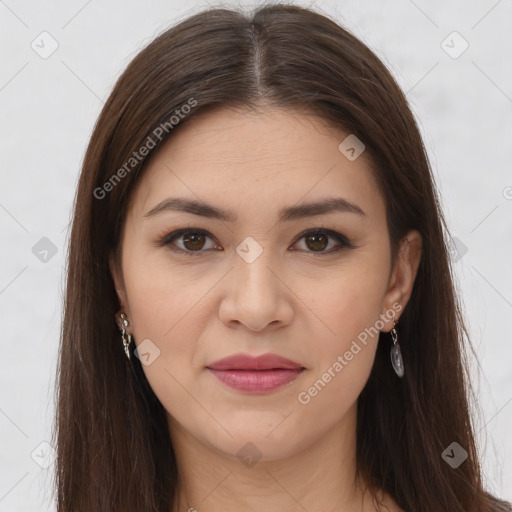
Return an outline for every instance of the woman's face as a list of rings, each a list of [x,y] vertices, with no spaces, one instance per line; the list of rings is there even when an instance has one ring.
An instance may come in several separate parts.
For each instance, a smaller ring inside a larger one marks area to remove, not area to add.
[[[418,262],[400,258],[392,270],[385,207],[364,155],[350,138],[338,149],[349,134],[328,126],[318,118],[281,109],[257,113],[223,110],[193,118],[181,127],[152,158],[133,195],[124,230],[121,269],[111,267],[147,379],[169,415],[171,432],[178,430],[223,453],[234,455],[250,441],[267,461],[283,457],[305,449],[354,413],[357,399],[370,374],[378,340],[377,330],[389,331],[408,300]],[[289,366],[275,359],[260,368],[250,359],[215,366],[215,362],[233,355],[258,356],[269,353],[295,362]]]

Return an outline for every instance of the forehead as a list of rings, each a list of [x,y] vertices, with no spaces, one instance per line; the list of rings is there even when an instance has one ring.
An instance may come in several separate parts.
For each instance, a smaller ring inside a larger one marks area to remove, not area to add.
[[[364,154],[351,161],[340,151],[339,146],[351,133],[335,127],[316,116],[291,110],[269,109],[257,111],[221,109],[204,114],[197,114],[177,130],[151,158],[136,187],[131,206],[137,216],[146,214],[153,206],[170,195],[202,200],[213,197],[224,207],[243,212],[254,207],[263,213],[282,206],[332,197],[343,197],[352,202],[363,203],[375,214],[383,213],[384,203],[374,179],[369,163]]]

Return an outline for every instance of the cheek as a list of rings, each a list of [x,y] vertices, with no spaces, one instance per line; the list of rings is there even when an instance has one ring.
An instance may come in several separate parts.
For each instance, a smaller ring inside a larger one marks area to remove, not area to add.
[[[309,378],[301,389],[302,395],[298,397],[301,404],[311,404],[312,409],[318,407],[319,414],[323,407],[334,415],[347,410],[357,398],[364,386],[371,370],[379,338],[379,331],[382,326],[379,322],[385,285],[385,276],[381,275],[377,278],[375,273],[353,270],[349,273],[340,272],[313,293],[309,293],[306,303],[319,319],[317,330],[309,335],[315,338],[314,349],[310,348],[312,366]]]
[[[377,275],[373,272],[357,271],[353,268],[344,272],[340,272],[331,279],[324,280],[321,286],[309,292],[304,291],[303,296],[307,297],[306,304],[321,322],[324,343],[322,345],[329,353],[349,348],[351,341],[375,325],[382,311],[382,305],[386,283],[384,274]],[[364,339],[364,334],[359,337]],[[373,338],[368,334],[369,339]]]
[[[203,312],[205,302],[201,300],[213,283],[210,278],[195,282],[182,272],[171,271],[164,265],[150,264],[134,251],[126,259],[126,273],[125,282],[127,294],[129,298],[129,309],[132,322],[133,337],[140,353],[141,342],[144,348],[148,346],[151,353],[151,363],[141,367],[155,393],[163,403],[167,401],[177,407],[184,406],[187,395],[181,392],[179,383],[187,383],[194,368],[194,355],[197,351],[197,344],[205,327],[207,316]]]
[[[171,344],[176,337],[175,334],[187,324],[193,328],[197,323],[190,323],[189,318],[195,316],[200,308],[201,299],[214,283],[214,276],[200,278],[192,272],[169,265],[164,252],[160,250],[156,258],[149,250],[149,255],[135,249],[127,252],[125,264],[125,281],[127,294],[129,298],[128,304],[133,323],[134,335],[136,339],[153,338],[160,343]]]
[[[154,351],[156,357],[151,357],[151,363],[146,365],[141,357],[142,368],[150,386],[157,397],[167,411],[178,416],[184,415],[183,422],[190,416],[200,416],[201,410],[191,414],[191,398],[189,390],[193,388],[191,384],[195,377],[194,355],[197,351],[197,344],[204,329],[201,299],[205,292],[202,285],[184,285],[183,277],[154,267],[139,274],[133,274],[131,280],[126,282],[127,293],[130,298],[130,311],[134,322],[133,335],[140,354],[141,343],[151,340],[150,349]],[[179,411],[188,411],[185,415]]]

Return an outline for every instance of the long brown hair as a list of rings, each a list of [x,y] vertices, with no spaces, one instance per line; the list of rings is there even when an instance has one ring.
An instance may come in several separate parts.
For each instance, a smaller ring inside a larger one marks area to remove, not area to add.
[[[380,488],[392,495],[401,507],[410,512],[486,512],[511,509],[510,505],[491,496],[483,487],[469,404],[472,397],[464,346],[469,340],[455,292],[449,258],[447,230],[421,135],[403,94],[384,65],[369,48],[342,27],[321,14],[298,6],[272,5],[261,7],[250,16],[221,8],[197,13],[158,36],[134,58],[117,82],[100,115],[87,148],[77,190],[68,257],[67,282],[58,369],[57,410],[54,433],[57,452],[55,483],[58,511],[146,512],[171,510],[177,487],[177,468],[164,409],[149,386],[138,358],[126,359],[114,316],[120,307],[107,261],[112,252],[118,257],[121,235],[130,195],[150,156],[177,130],[196,114],[223,107],[260,109],[262,104],[312,113],[358,137],[365,144],[375,176],[386,201],[388,227],[394,262],[401,238],[411,229],[417,229],[423,237],[423,254],[410,300],[401,317],[398,332],[407,370],[403,379],[396,378],[390,365],[388,338],[382,333],[371,375],[358,400],[357,469],[374,490]],[[440,455],[454,441],[468,453],[468,458],[454,470]]]

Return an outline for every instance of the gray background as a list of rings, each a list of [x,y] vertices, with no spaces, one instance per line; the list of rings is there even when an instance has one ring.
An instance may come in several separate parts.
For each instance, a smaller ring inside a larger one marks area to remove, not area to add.
[[[52,449],[48,444],[54,412],[53,397],[63,292],[67,229],[79,170],[95,120],[117,77],[139,50],[165,28],[208,5],[204,2],[150,1],[28,1],[0,0],[1,63],[0,68],[0,228],[1,232],[0,261],[1,358],[0,363],[0,511],[54,511],[51,488]],[[314,7],[338,20],[370,46],[382,58],[406,93],[422,129],[454,243],[454,266],[478,360],[472,358],[473,380],[481,404],[475,422],[488,488],[504,498],[512,499],[512,378],[511,374],[512,260],[512,176],[510,170],[512,147],[512,58],[512,0],[437,1],[413,0],[367,1],[310,2]],[[51,51],[52,37],[59,46],[50,57],[41,53]],[[226,2],[215,6],[233,7],[240,4]]]

